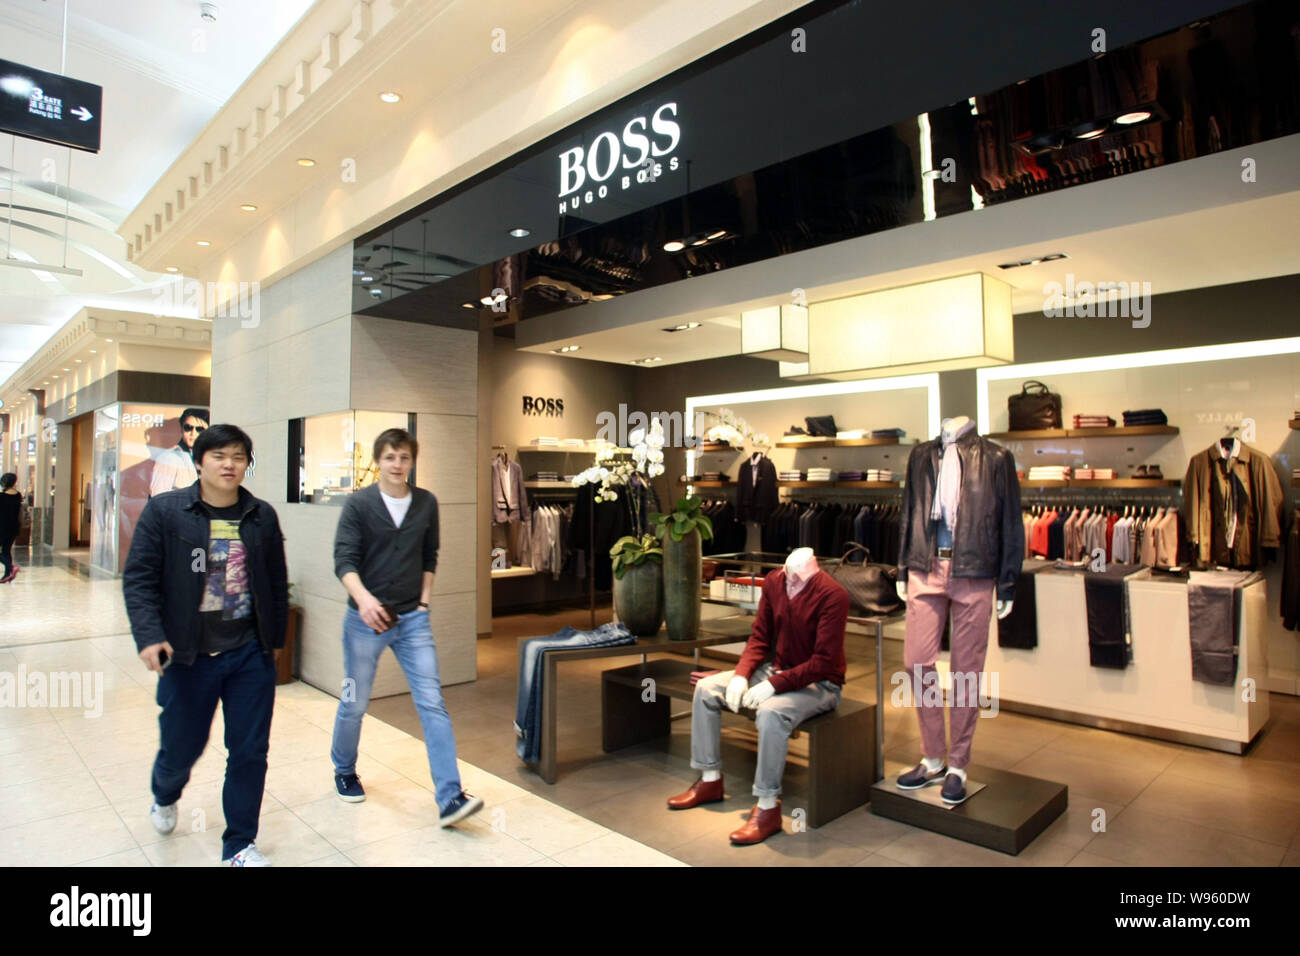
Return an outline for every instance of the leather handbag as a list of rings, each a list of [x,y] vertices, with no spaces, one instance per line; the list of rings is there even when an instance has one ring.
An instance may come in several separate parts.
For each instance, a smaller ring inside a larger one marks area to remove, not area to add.
[[[1008,397],[1009,427],[1010,431],[1049,429],[1062,427],[1062,400],[1060,394],[1050,392],[1047,386],[1041,382],[1031,380],[1023,384],[1021,393],[1013,394]]]
[[[833,415],[825,416],[809,416],[805,418],[809,436],[814,436],[835,438],[837,433],[837,427]]]
[[[829,572],[830,576],[847,591],[850,601],[850,614],[859,617],[891,613],[901,607],[902,602],[897,593],[897,568],[892,565],[872,563],[869,549],[860,544],[853,543],[847,546],[838,564]],[[849,558],[858,551],[863,552],[864,558],[861,563],[849,563]]]

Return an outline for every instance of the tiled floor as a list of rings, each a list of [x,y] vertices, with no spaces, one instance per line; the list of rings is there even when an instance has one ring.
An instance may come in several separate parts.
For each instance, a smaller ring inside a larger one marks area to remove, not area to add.
[[[180,824],[171,836],[159,836],[148,821],[150,767],[157,745],[156,677],[142,667],[126,627],[119,582],[92,580],[60,558],[34,568],[19,554],[24,571],[0,592],[0,672],[76,672],[93,674],[89,689],[102,680],[102,694],[73,706],[0,706],[0,866],[31,865],[157,866],[217,864],[221,857],[223,757],[221,715],[217,714],[208,748],[196,765],[180,805]],[[336,700],[302,683],[278,688],[258,845],[277,866],[437,866],[608,865],[612,862],[641,866],[682,865],[672,858],[462,760],[463,785],[488,803],[483,812],[455,828],[440,829],[423,742],[371,715],[365,719],[358,771],[369,792],[365,804],[344,804],[335,796],[328,752]]]
[[[815,830],[796,830],[788,813],[802,802],[804,741],[794,741],[786,779],[786,831],[758,846],[735,848],[725,838],[752,805],[753,725],[738,716],[724,719],[727,801],[679,814],[665,810],[664,799],[689,785],[689,719],[675,721],[668,740],[606,755],[600,745],[599,660],[560,668],[559,781],[549,786],[517,761],[513,733],[517,637],[551,633],[567,623],[586,627],[586,611],[498,618],[493,637],[479,642],[479,681],[447,688],[466,788],[487,800],[486,811],[456,830],[439,830],[419,724],[408,695],[375,701],[366,720],[359,771],[370,794],[364,805],[344,805],[334,796],[327,753],[335,700],[300,683],[279,688],[259,843],[277,865],[727,865],[995,866],[1300,865],[1300,699],[1273,695],[1271,724],[1246,757],[1238,757],[1003,712],[980,723],[974,745],[977,763],[1062,781],[1070,786],[1070,810],[1017,858],[874,816],[864,807]],[[0,708],[0,864],[200,865],[217,862],[220,846],[221,720],[182,800],[181,827],[165,839],[147,823],[147,774],[157,741],[154,676],[142,669],[126,630],[119,585],[60,557],[29,568],[0,591],[0,669],[81,670],[103,674],[103,715],[88,719],[78,708]],[[889,707],[885,719],[886,769],[891,775],[915,762],[920,737],[912,713]],[[870,701],[875,691],[868,641],[852,647],[846,695]],[[897,667],[898,644],[887,642],[887,667]]]

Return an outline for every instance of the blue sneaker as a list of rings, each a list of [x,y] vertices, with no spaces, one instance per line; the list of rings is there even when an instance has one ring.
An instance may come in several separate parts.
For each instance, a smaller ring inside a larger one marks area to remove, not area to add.
[[[462,791],[460,795],[452,799],[440,813],[439,826],[443,828],[453,825],[480,811],[484,805],[483,800]]]
[[[898,777],[896,784],[899,789],[908,790],[922,789],[939,782],[947,772],[947,768],[945,764],[933,772],[928,771],[924,763],[919,763],[916,767]]]
[[[356,774],[345,775],[335,774],[336,791],[342,801],[352,803],[358,803],[366,801],[365,792]]]
[[[956,805],[962,803],[967,797],[965,782],[961,776],[955,773],[949,773],[945,778],[941,792],[941,798],[945,804]]]

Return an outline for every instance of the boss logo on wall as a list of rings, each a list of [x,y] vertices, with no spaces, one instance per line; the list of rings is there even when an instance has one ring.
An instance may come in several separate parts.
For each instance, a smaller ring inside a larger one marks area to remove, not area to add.
[[[557,417],[562,416],[564,409],[564,400],[560,398],[550,398],[523,396],[522,401],[522,407],[524,415],[543,415]]]
[[[589,148],[576,146],[560,153],[559,213],[564,214],[606,198],[614,190],[622,192],[638,184],[653,182],[663,173],[666,163],[668,171],[676,171],[681,163],[679,157],[673,155],[662,164],[659,160],[672,154],[681,142],[681,128],[677,121],[677,103],[664,103],[649,116],[636,116],[626,123],[620,136],[612,131],[601,132],[594,137]],[[624,175],[614,176],[621,169]]]

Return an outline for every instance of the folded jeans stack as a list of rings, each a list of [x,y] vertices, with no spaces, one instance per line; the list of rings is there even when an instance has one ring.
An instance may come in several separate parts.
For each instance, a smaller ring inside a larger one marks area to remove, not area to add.
[[[1076,414],[1073,419],[1075,428],[1110,427],[1114,427],[1116,424],[1115,420],[1106,415],[1084,414]]]
[[[901,438],[906,437],[906,433],[904,429],[895,427],[889,428],[872,430],[870,438]]]
[[[1157,409],[1126,410],[1122,413],[1125,427],[1149,425],[1168,425],[1167,417],[1163,410]]]

